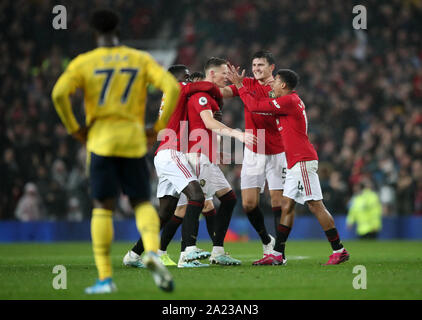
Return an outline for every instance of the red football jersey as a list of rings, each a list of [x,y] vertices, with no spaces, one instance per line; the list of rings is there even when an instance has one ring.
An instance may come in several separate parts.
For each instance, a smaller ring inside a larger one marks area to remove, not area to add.
[[[180,150],[181,132],[187,131],[181,128],[181,123],[184,124],[187,120],[187,110],[186,105],[187,93],[186,95],[187,84],[183,82],[180,83],[181,88],[178,103],[172,115],[171,116],[166,128],[160,132],[157,138],[161,142],[159,146],[156,151],[156,153],[161,150],[168,149]],[[163,102],[160,107],[159,116],[161,116],[163,106]]]
[[[253,112],[257,111],[262,112],[267,112],[279,116],[279,120],[283,128],[281,132],[283,139],[288,167],[289,169],[294,166],[298,161],[304,161],[319,160],[316,151],[310,142],[307,133],[308,125],[304,103],[302,101],[295,91],[284,96],[273,99],[269,98],[258,99],[248,92],[247,88],[243,87],[239,89],[240,97],[250,111]]]
[[[172,115],[171,116],[166,128],[160,132],[158,138],[161,142],[155,153],[161,150],[168,149],[174,149],[185,153],[188,149],[187,107],[186,106],[188,97],[194,93],[206,91],[218,99],[222,99],[220,91],[213,83],[204,81],[200,81],[193,83],[180,82],[181,89],[178,103]],[[163,99],[160,107],[159,116],[161,115],[163,104]]]
[[[216,101],[206,92],[200,92],[191,96],[187,104],[189,129],[189,142],[188,146],[189,152],[206,154],[211,162],[216,162],[217,144],[217,134],[206,128],[204,123],[200,115],[201,112],[205,110],[211,110],[213,113],[220,110]]]
[[[259,138],[257,131],[259,129],[265,129],[265,154],[277,154],[285,151],[281,135],[280,134],[280,124],[277,124],[276,119],[270,114],[262,110],[252,113],[247,107],[244,108],[245,130],[252,129],[254,134]],[[272,89],[270,85],[265,86],[260,84],[255,78],[244,77],[243,84],[254,97],[258,99],[263,98],[270,98],[269,94]],[[240,95],[235,85],[230,86],[234,96]],[[263,153],[258,146],[259,142],[258,144],[253,146],[251,150],[257,153]]]

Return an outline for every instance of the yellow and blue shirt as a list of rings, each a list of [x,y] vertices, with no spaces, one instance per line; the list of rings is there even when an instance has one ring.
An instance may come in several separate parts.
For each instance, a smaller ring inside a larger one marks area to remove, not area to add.
[[[72,111],[69,95],[73,94],[79,87],[84,91],[84,99],[86,119],[86,125],[89,129],[87,144],[87,151],[103,156],[114,156],[131,158],[144,156],[147,152],[147,146],[145,132],[145,111],[147,92],[147,86],[150,84],[163,91],[165,95],[163,112],[156,122],[154,127],[157,132],[165,128],[178,101],[180,89],[177,80],[157,63],[148,53],[124,46],[117,46],[113,47],[101,47],[80,55],[73,59],[55,84],[52,94],[54,105],[68,133],[74,133],[80,128]]]

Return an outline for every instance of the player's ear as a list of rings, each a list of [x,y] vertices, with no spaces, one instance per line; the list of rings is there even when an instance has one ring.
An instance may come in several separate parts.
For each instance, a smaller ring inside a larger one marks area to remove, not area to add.
[[[275,64],[271,64],[273,65],[270,65],[271,72],[273,72],[275,69]]]

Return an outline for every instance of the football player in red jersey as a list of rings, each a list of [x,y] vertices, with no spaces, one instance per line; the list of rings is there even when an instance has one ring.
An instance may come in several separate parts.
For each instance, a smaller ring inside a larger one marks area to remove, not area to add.
[[[333,251],[326,265],[339,264],[349,259],[349,254],[343,246],[331,215],[323,204],[320,184],[317,172],[318,166],[318,156],[308,137],[308,123],[304,104],[295,90],[299,77],[294,71],[287,69],[282,69],[278,71],[272,86],[275,98],[259,98],[252,94],[248,88],[242,84],[244,72],[239,76],[236,68],[230,65],[229,78],[238,88],[240,97],[250,112],[269,112],[277,117],[283,128],[281,132],[283,138],[288,166],[282,204],[282,215],[278,229],[276,242],[273,251],[254,263],[256,265],[282,265],[286,263],[285,254],[285,243],[293,225],[294,215],[294,207],[296,202],[303,204],[306,202],[310,210],[318,220],[325,233]]]
[[[260,237],[263,244],[263,255],[267,254],[272,250],[276,240],[268,233],[264,223],[264,218],[259,206],[260,193],[264,191],[265,183],[267,182],[271,199],[271,204],[274,217],[275,230],[280,220],[281,212],[281,203],[287,166],[282,138],[279,132],[281,128],[277,119],[267,112],[258,112],[252,113],[245,104],[244,112],[245,122],[245,129],[250,130],[259,137],[257,146],[249,147],[245,148],[241,174],[241,182],[242,206],[250,222]],[[267,51],[259,51],[254,54],[252,58],[252,66],[253,78],[247,77],[243,78],[243,85],[258,98],[269,98],[273,92],[270,83],[274,80],[273,73],[275,66],[275,62],[271,53]],[[223,88],[222,93],[225,98],[240,95],[235,85]],[[266,134],[261,139],[260,132]]]
[[[235,194],[217,164],[217,135],[233,137],[251,147],[256,143],[256,136],[251,133],[246,133],[228,127],[214,118],[214,113],[220,110],[214,98],[205,91],[192,95],[188,102],[189,143],[187,157],[199,180],[208,201],[203,211],[205,216],[215,210],[211,199],[215,194],[221,202],[218,212],[215,216],[214,226],[213,247],[210,262],[225,265],[236,265],[242,262],[229,256],[224,250],[224,238],[228,228],[236,201]],[[213,83],[222,88],[226,85],[228,68],[227,61],[219,58],[210,58],[205,65],[205,81]],[[183,247],[187,248],[185,254],[189,255],[190,248],[195,247],[198,225],[189,225],[184,222],[182,228]],[[183,238],[183,228],[188,228],[191,236]],[[191,219],[188,221],[198,221],[199,212],[195,219]],[[183,261],[184,257],[182,253],[179,263]],[[189,213],[186,212],[185,220]]]
[[[159,181],[157,189],[157,196],[160,202],[159,214],[161,228],[171,219],[175,210],[181,193],[184,193],[191,202],[187,207],[187,211],[192,210],[201,212],[199,208],[203,207],[205,199],[197,178],[193,172],[183,152],[183,138],[186,142],[187,137],[182,137],[184,130],[183,126],[187,122],[187,112],[186,103],[189,96],[197,92],[207,92],[219,102],[222,98],[219,90],[213,83],[201,81],[202,82],[190,83],[186,82],[190,76],[188,68],[183,65],[174,65],[169,68],[169,72],[175,75],[181,86],[181,92],[177,107],[171,117],[165,130],[159,133],[159,139],[161,142],[156,152],[154,163]],[[129,266],[144,267],[140,257],[144,250],[142,239],[141,237],[133,248],[124,256],[123,263]],[[169,265],[176,264],[169,262],[168,256],[159,256],[165,265]],[[198,252],[197,254],[202,258],[207,258],[212,254],[208,252]]]

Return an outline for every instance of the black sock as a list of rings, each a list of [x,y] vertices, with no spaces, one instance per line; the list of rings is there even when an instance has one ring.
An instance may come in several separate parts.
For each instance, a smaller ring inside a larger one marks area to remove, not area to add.
[[[233,211],[237,201],[235,193],[232,190],[227,193],[218,199],[221,201],[216,217],[215,226],[215,238],[213,242],[213,246],[224,246],[224,239],[226,235],[231,219]]]
[[[280,224],[277,227],[277,234],[274,250],[283,254],[283,258],[285,259],[285,244],[287,240],[291,230],[291,228],[287,226]]]
[[[335,228],[325,231],[325,233],[326,235],[328,240],[330,243],[333,250],[339,250],[343,248],[343,246],[341,243],[338,232],[336,228]]]
[[[164,227],[161,235],[161,239],[160,250],[165,251],[167,250],[167,247],[173,238],[177,230],[183,221],[183,218],[178,217],[174,215],[173,215],[171,219],[168,221]]]
[[[215,231],[215,227],[216,211],[217,210],[213,209],[210,211],[206,212],[202,212],[203,216],[205,217],[207,230],[211,240],[214,244],[214,239],[216,234]]]
[[[275,234],[277,234],[278,228],[279,223],[280,225],[281,211],[281,206],[277,206],[279,207],[272,207],[272,210],[274,218],[274,224]]]
[[[140,255],[144,252],[144,248],[143,244],[142,237],[140,237],[136,244],[134,246],[131,250],[132,251],[139,255]],[[163,229],[164,225],[168,222],[166,221],[160,217],[160,229]]]
[[[266,229],[263,215],[259,208],[260,207],[255,207],[253,210],[246,213],[249,220],[252,225],[260,237],[263,244],[268,244],[271,240]]]
[[[144,249],[143,243],[142,241],[142,237],[140,237],[136,244],[134,246],[131,250],[132,251],[139,255],[141,255],[143,253]]]
[[[204,204],[204,202],[195,201],[189,200],[182,226],[182,241],[181,250],[184,251],[187,246],[192,246],[196,245],[196,240],[198,232],[199,226],[199,217],[202,211]]]

